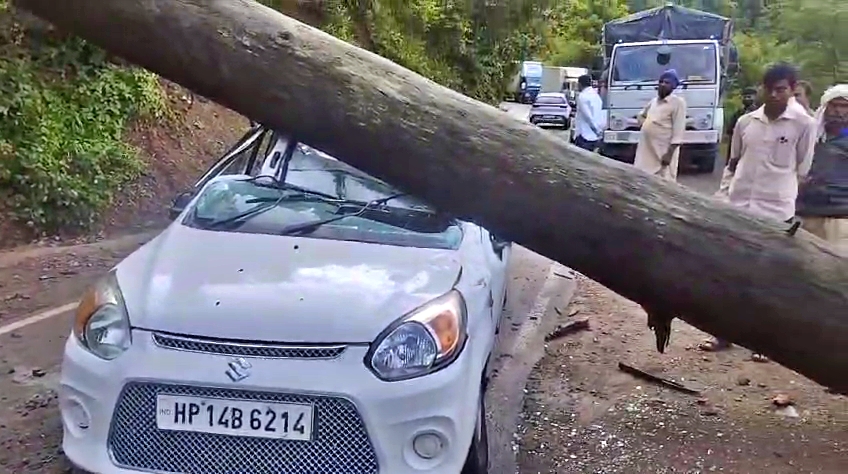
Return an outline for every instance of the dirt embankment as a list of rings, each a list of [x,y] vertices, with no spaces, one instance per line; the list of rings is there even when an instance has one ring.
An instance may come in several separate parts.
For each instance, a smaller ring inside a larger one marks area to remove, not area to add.
[[[721,472],[741,474],[760,473],[848,473],[848,398],[830,394],[823,387],[773,362],[753,362],[750,351],[739,347],[715,354],[702,352],[696,346],[708,336],[678,319],[674,321],[671,345],[665,355],[656,353],[653,334],[646,326],[646,316],[639,306],[584,277],[579,277],[578,293],[569,309],[561,311],[562,324],[588,318],[591,330],[574,333],[550,342],[529,383],[521,430],[520,472],[528,474],[607,473],[640,474]],[[686,394],[634,377],[618,369],[619,361],[701,391],[698,395]],[[790,405],[780,409],[773,400],[781,394]]]
[[[105,210],[97,225],[89,230],[67,230],[55,236],[37,235],[23,224],[12,220],[0,198],[0,249],[8,249],[27,244],[55,245],[72,242],[78,243],[140,232],[161,227],[167,223],[167,207],[175,195],[191,186],[205,169],[245,132],[249,124],[246,118],[220,105],[191,93],[173,83],[162,82],[174,117],[157,123],[134,123],[126,133],[126,140],[139,149],[146,168],[143,174],[135,181],[126,185],[116,193],[111,206]]]

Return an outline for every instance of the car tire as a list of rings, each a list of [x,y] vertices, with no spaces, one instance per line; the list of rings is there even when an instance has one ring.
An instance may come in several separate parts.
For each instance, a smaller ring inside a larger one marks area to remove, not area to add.
[[[462,470],[460,474],[488,474],[488,463],[489,459],[485,399],[485,390],[481,390],[480,400],[474,434],[467,458]]]

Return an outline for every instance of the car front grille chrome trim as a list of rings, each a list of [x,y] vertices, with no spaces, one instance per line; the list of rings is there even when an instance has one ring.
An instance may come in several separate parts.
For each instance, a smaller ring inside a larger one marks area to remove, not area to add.
[[[315,359],[322,360],[339,358],[347,349],[347,345],[318,345],[310,346],[269,343],[250,343],[171,335],[172,334],[152,333],[153,342],[158,346],[166,349],[240,357],[246,357],[276,359]]]
[[[305,394],[283,393],[167,384],[132,380],[124,386],[113,414],[107,445],[112,462],[120,468],[157,473],[187,473],[220,474],[247,473],[374,474],[379,474],[378,459],[362,419],[354,403],[345,398]],[[312,441],[297,441],[184,431],[159,430],[156,423],[156,399],[159,394],[278,403],[312,404],[315,410]]]

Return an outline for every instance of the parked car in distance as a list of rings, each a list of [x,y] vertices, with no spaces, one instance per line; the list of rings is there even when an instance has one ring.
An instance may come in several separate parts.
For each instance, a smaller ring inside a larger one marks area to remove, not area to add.
[[[531,107],[529,114],[529,121],[534,124],[540,126],[558,126],[568,130],[571,120],[571,107],[568,103],[567,97],[564,93],[556,92],[557,93],[548,92],[539,94]]]
[[[81,472],[118,474],[155,473],[486,474],[489,460],[484,395],[504,305],[511,245],[473,223],[460,221],[316,149],[258,124],[200,178],[196,185],[173,201],[171,226],[123,260],[82,296],[64,353],[59,394],[63,426],[63,452]]]

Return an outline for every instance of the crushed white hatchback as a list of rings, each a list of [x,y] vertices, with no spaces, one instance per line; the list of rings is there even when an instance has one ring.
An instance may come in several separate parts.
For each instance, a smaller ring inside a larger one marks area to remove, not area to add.
[[[485,474],[488,454],[483,395],[506,294],[506,274],[511,246],[478,226],[452,218],[323,153],[257,125],[188,191],[174,201],[172,225],[125,259],[82,297],[65,351],[61,377],[60,404],[64,429],[63,450],[79,471],[102,474],[144,472],[206,474],[263,473],[332,474]]]

